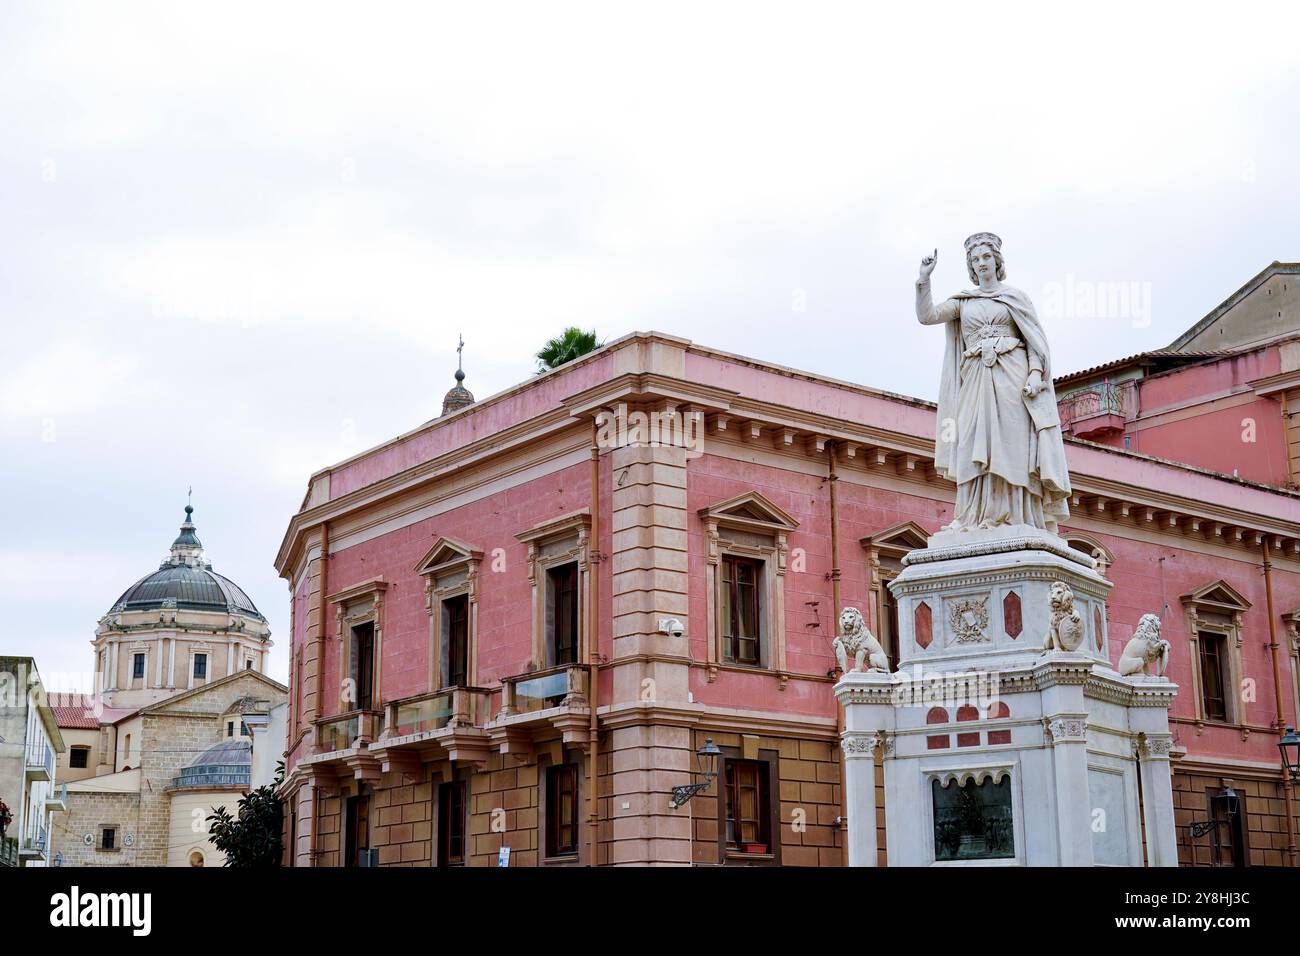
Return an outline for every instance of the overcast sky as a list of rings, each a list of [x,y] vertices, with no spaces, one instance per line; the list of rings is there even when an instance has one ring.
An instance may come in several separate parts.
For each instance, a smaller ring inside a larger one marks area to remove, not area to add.
[[[0,282],[6,349],[1,392],[0,651],[33,654],[48,683],[62,687],[90,668],[93,627],[119,594],[166,556],[192,483],[198,530],[214,566],[246,589],[273,626],[272,677],[287,675],[288,590],[271,563],[311,472],[433,418],[453,377],[457,333],[465,333],[466,385],[482,398],[528,377],[540,342],[568,323],[596,328],[603,339],[651,327],[712,346],[908,394],[934,398],[943,336],[915,324],[911,294],[919,256],[938,246],[937,293],[967,286],[960,240],[979,229],[1001,234],[1011,282],[1031,294],[1046,322],[1058,374],[1168,343],[1272,260],[1300,259],[1298,69],[1293,10],[1240,3],[1149,12],[1140,4],[909,4],[906,14],[814,6],[468,4],[115,3],[5,3],[0,9]]]

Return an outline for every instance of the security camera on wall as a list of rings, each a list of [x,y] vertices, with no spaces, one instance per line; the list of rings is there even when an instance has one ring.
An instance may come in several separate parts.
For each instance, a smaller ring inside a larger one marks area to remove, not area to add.
[[[658,628],[659,632],[675,637],[681,637],[684,633],[684,625],[679,619],[673,618],[660,618],[658,624]]]

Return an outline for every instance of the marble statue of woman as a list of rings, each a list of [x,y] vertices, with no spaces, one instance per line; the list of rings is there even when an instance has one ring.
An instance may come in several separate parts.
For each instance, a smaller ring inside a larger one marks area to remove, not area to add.
[[[974,234],[965,241],[968,273],[978,287],[957,293],[935,307],[929,282],[938,254],[923,257],[916,286],[916,314],[922,325],[945,325],[946,345],[937,416],[935,469],[958,485],[954,521],[947,527],[955,532],[1023,524],[1055,534],[1058,523],[1068,517],[1069,481],[1046,337],[1027,294],[1003,283],[1005,271],[1000,238],[988,232]]]

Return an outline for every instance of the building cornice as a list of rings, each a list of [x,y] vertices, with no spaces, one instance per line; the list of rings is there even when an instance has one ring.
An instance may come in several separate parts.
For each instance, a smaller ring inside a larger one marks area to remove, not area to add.
[[[704,414],[708,433],[719,439],[761,444],[788,454],[822,456],[828,443],[835,442],[844,471],[860,468],[951,488],[951,483],[933,471],[933,440],[743,396],[735,392],[657,373],[631,371],[563,398],[560,406],[303,511],[292,517],[275,563],[282,576],[300,564],[308,533],[319,525],[417,491],[453,472],[464,473],[548,438],[564,434],[571,442],[549,458],[553,459],[588,442],[585,424],[596,412],[621,403],[679,408]],[[1269,495],[1276,506],[1253,511],[1169,492],[1149,481],[1140,484],[1075,471],[1072,508],[1093,517],[1109,517],[1187,537],[1257,546],[1267,536],[1287,556],[1300,557],[1300,495],[1196,468],[1090,443],[1072,442],[1083,448]],[[1295,520],[1275,516],[1283,507],[1296,512]],[[481,483],[498,477],[485,473]]]

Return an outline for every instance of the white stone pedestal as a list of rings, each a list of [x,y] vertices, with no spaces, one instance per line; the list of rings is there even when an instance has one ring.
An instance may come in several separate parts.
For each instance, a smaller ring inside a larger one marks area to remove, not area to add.
[[[913,866],[1010,865],[1177,865],[1168,754],[1170,743],[1167,710],[1178,688],[1162,678],[1122,678],[1106,659],[1105,595],[1111,585],[1056,536],[1038,533],[1009,536],[984,535],[954,544],[937,535],[928,548],[909,556],[905,570],[891,585],[900,610],[900,672],[850,672],[834,688],[845,709],[844,749],[850,866],[874,866],[877,860],[875,762],[883,764],[888,864]],[[1050,617],[1049,592],[1057,581],[1069,584],[1083,626],[1081,643],[1072,651],[1042,652]]]

